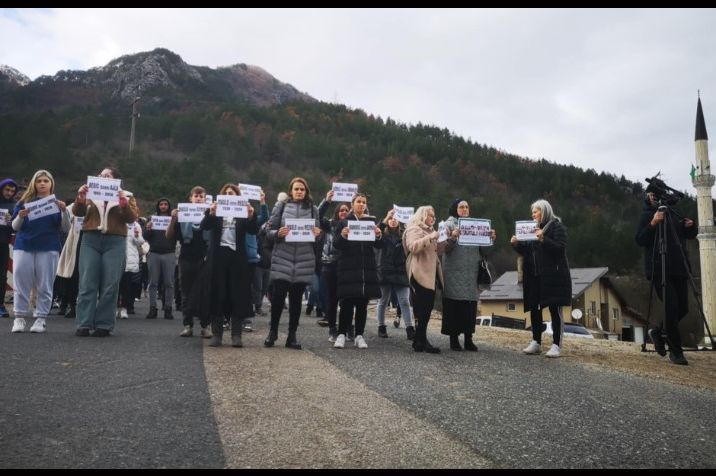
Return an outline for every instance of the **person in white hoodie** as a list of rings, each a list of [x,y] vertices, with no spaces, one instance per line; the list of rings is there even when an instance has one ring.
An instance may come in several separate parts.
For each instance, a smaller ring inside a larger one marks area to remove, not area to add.
[[[136,221],[128,225],[128,229],[126,241],[126,260],[124,272],[120,281],[119,298],[119,305],[118,318],[123,319],[128,319],[128,312],[133,310],[137,282],[141,287],[140,256],[140,248],[145,242],[140,224]],[[125,191],[125,193],[128,197],[132,197],[131,192]]]

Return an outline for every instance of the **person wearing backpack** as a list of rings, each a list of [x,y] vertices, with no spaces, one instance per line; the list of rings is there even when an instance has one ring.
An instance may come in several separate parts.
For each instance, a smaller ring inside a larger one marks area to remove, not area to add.
[[[269,222],[268,236],[274,243],[272,254],[270,279],[272,286],[271,313],[270,331],[264,342],[264,346],[272,348],[278,337],[278,328],[286,296],[289,296],[289,328],[285,347],[300,350],[301,346],[297,341],[296,337],[301,311],[301,301],[305,288],[312,280],[316,267],[315,242],[286,242],[285,239],[289,232],[285,219],[314,219],[313,236],[318,237],[322,231],[319,227],[318,212],[313,202],[307,180],[296,176],[289,184],[289,197],[286,202],[278,201],[272,212]]]

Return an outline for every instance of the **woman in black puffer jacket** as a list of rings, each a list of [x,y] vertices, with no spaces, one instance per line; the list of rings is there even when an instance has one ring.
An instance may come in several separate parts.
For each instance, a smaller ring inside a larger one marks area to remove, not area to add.
[[[382,296],[377,307],[377,318],[379,329],[378,333],[379,337],[388,338],[385,322],[385,310],[390,300],[392,291],[395,291],[405,324],[408,341],[412,340],[416,331],[413,326],[410,305],[410,289],[406,269],[406,255],[403,248],[402,239],[404,229],[394,216],[394,210],[391,209],[379,226],[383,234],[383,246],[376,250],[376,258],[378,265],[378,277]]]
[[[551,205],[545,200],[539,200],[531,205],[533,221],[538,222],[537,241],[520,241],[513,235],[511,239],[512,246],[524,257],[523,286],[524,312],[530,311],[533,339],[523,351],[526,354],[536,354],[540,352],[542,328],[542,312],[545,307],[549,308],[552,321],[553,337],[553,345],[547,353],[546,357],[560,357],[563,319],[560,306],[571,306],[572,290],[571,276],[566,254],[567,232],[559,217],[554,215]]]
[[[349,232],[348,221],[370,221],[375,224],[376,218],[366,214],[367,206],[367,197],[359,192],[352,200],[352,210],[347,216],[345,220],[341,220],[336,228],[333,244],[340,252],[337,267],[338,274],[337,293],[340,303],[340,310],[338,336],[333,347],[343,348],[345,344],[346,334],[351,323],[355,308],[355,346],[362,349],[368,347],[363,336],[367,315],[367,305],[369,300],[381,296],[378,280],[374,248],[379,248],[382,243],[382,231],[374,225],[375,241],[348,241]]]

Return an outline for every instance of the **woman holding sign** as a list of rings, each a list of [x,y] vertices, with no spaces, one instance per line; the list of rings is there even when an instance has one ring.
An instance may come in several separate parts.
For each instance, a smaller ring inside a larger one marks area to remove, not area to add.
[[[479,298],[479,293],[477,278],[482,256],[487,247],[462,245],[457,242],[460,236],[459,223],[459,218],[468,218],[470,214],[469,204],[464,199],[455,199],[449,209],[449,218],[444,222],[448,238],[442,262],[442,267],[445,285],[442,295],[443,315],[441,334],[450,336],[450,349],[456,351],[463,351],[458,338],[460,334],[464,334],[464,349],[470,351],[478,351],[477,347],[472,340],[475,327],[475,318],[477,314],[477,302]],[[496,237],[494,228],[491,232],[492,241]]]
[[[200,224],[201,229],[211,231],[206,264],[206,275],[210,277],[208,282],[210,289],[205,295],[210,298],[210,305],[202,306],[203,314],[208,310],[213,334],[208,346],[217,347],[222,345],[224,315],[229,313],[231,321],[231,338],[233,347],[242,347],[242,324],[244,319],[254,316],[251,294],[251,280],[246,248],[246,233],[259,233],[254,209],[247,202],[248,218],[238,218],[234,216],[219,216],[224,213],[218,209],[218,201],[212,203]],[[224,184],[218,195],[241,196],[239,187],[233,184]],[[206,317],[200,314],[200,320],[206,323]]]
[[[12,217],[12,228],[17,233],[13,251],[14,279],[14,311],[15,317],[12,329],[12,333],[25,332],[25,318],[31,315],[30,294],[34,287],[37,293],[34,315],[36,319],[29,332],[42,333],[47,329],[45,320],[51,309],[54,279],[61,249],[60,230],[69,231],[69,217],[66,211],[65,203],[54,199],[54,180],[49,171],[39,169],[33,176],[28,187],[15,207]]]
[[[315,240],[320,234],[318,211],[312,200],[309,187],[305,179],[296,176],[289,184],[289,197],[286,202],[280,201],[276,203],[270,218],[268,236],[274,243],[271,261],[270,281],[273,287],[271,299],[271,318],[269,334],[264,342],[264,346],[271,348],[278,337],[278,327],[286,296],[289,296],[289,323],[288,336],[284,346],[295,349],[301,349],[301,345],[297,342],[296,337],[301,311],[301,300],[306,286],[312,282],[316,267]],[[298,241],[293,241],[294,235],[289,236],[290,229],[287,225],[287,220],[294,220],[297,224],[301,220],[309,224],[308,237],[302,234]]]
[[[407,254],[406,266],[414,304],[414,314],[417,321],[416,333],[413,343],[413,349],[417,352],[440,353],[440,349],[432,346],[427,339],[427,327],[434,304],[435,295],[437,286],[441,288],[444,282],[438,256],[444,253],[445,242],[438,243],[439,232],[433,229],[435,222],[435,216],[434,209],[430,206],[422,206],[417,209],[414,215],[410,220],[403,236],[403,247]]]
[[[334,344],[334,348],[344,348],[346,339],[346,335],[355,314],[355,346],[362,350],[368,347],[363,336],[367,317],[367,306],[370,299],[381,297],[374,249],[382,247],[382,230],[374,224],[377,218],[367,215],[367,196],[358,192],[353,198],[351,212],[337,224],[334,239],[334,247],[340,251],[337,263],[337,295],[340,300],[340,307],[338,335]],[[361,223],[366,222],[367,227]]]
[[[133,196],[131,202],[120,188],[117,194],[117,201],[92,200],[88,197],[89,187],[87,183],[79,189],[73,209],[76,216],[83,217],[82,236],[79,255],[79,290],[77,302],[76,317],[77,329],[75,334],[82,337],[90,335],[90,330],[94,327],[93,337],[107,337],[114,328],[118,302],[119,284],[124,271],[126,250],[127,224],[132,223],[137,219],[138,210]],[[119,175],[114,168],[105,168],[100,174],[101,178],[119,180]]]
[[[562,323],[561,306],[571,306],[572,285],[570,272],[566,254],[567,232],[559,217],[555,216],[551,205],[545,200],[538,200],[531,205],[532,218],[538,225],[535,241],[520,241],[513,235],[510,241],[515,250],[524,257],[523,288],[524,312],[530,311],[533,339],[523,351],[526,354],[540,354],[543,325],[542,314],[545,307],[549,308],[552,321],[553,337],[553,345],[546,354],[547,357],[559,357],[562,334]]]

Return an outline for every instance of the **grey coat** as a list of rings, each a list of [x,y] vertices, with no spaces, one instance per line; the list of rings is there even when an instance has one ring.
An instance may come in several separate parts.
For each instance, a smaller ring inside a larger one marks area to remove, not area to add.
[[[315,226],[319,227],[318,212],[314,204],[306,205],[301,202],[294,202],[289,200],[284,206],[282,202],[278,202],[273,209],[269,222],[270,230],[267,237],[274,242],[271,260],[270,281],[283,280],[292,283],[311,283],[316,269],[316,263],[313,243],[308,242],[290,243],[285,242],[284,238],[278,238],[277,233],[279,229],[284,226],[286,218],[315,219]]]
[[[485,247],[458,245],[456,241],[449,239],[442,260],[442,265],[444,281],[443,297],[455,300],[466,301],[477,301],[479,297],[479,291],[477,283],[477,278],[480,262],[482,258],[481,253],[485,251]],[[445,222],[448,235],[458,227],[458,219],[450,216]]]

